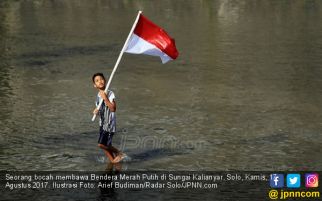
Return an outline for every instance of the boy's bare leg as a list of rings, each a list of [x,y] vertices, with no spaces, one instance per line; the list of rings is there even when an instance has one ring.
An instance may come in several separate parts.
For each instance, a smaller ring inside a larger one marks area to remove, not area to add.
[[[111,146],[109,147],[112,152],[116,154],[116,156],[120,154],[122,152],[120,151],[116,148],[112,146]]]
[[[113,162],[114,158],[113,155],[110,151],[103,149],[103,151],[104,151],[106,156],[108,157],[111,162]]]
[[[121,161],[121,160],[127,155],[121,152],[121,151],[116,148],[112,146],[109,147],[112,152],[116,154],[115,155],[113,163],[117,163]]]
[[[123,153],[116,148],[111,145],[112,146],[108,146],[108,147],[102,144],[98,144],[99,147],[103,149],[106,155],[110,160],[113,163],[117,163],[121,161],[123,159],[124,155]],[[115,157],[114,155],[115,152]]]
[[[116,148],[112,146],[111,147],[111,151],[112,150],[114,154],[115,152],[115,157],[113,158],[120,157],[120,159],[122,159],[127,155],[125,154]]]
[[[109,151],[109,148],[102,144],[98,144],[98,145],[102,150],[103,148],[103,150],[105,154],[109,159],[112,163],[114,159],[113,153],[110,149]]]

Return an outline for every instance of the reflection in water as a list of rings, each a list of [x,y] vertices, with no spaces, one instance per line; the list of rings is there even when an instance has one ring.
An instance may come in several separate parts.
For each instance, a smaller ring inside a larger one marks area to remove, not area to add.
[[[103,201],[104,200],[117,200],[118,196],[114,189],[113,179],[113,176],[117,175],[121,172],[122,168],[122,164],[120,163],[112,164],[114,163],[108,162],[107,165],[105,172],[104,171],[104,176],[106,175],[109,179],[100,181],[102,187],[100,189],[100,196],[98,199]]]
[[[321,1],[315,1],[171,1],[111,1],[107,0],[89,1],[46,1],[33,0],[29,1],[1,1],[0,6],[0,140],[0,169],[69,170],[104,170],[105,161],[95,160],[101,156],[95,145],[97,138],[97,124],[89,122],[96,93],[89,77],[96,72],[110,72],[131,26],[137,10],[141,9],[150,19],[164,27],[176,40],[181,56],[175,61],[162,66],[156,57],[124,55],[111,89],[116,93],[118,105],[118,132],[114,139],[132,159],[141,162],[125,162],[130,170],[145,169],[197,169],[201,167],[206,170],[247,169],[319,169],[322,165],[321,156],[322,73],[321,62],[322,44]],[[169,149],[169,144],[156,145],[149,141],[151,146],[146,150],[145,143],[149,135],[163,140],[168,136],[174,136],[181,146]],[[134,137],[135,148],[122,144],[125,137]],[[201,146],[193,146],[199,142],[203,142]]]

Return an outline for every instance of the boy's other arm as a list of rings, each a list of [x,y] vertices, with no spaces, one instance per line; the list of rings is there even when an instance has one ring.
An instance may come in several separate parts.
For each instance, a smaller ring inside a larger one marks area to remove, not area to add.
[[[114,100],[112,101],[114,102],[110,102],[107,96],[103,90],[102,90],[99,92],[102,99],[103,99],[106,106],[109,107],[109,108],[111,112],[115,112],[116,110],[116,104]]]
[[[93,110],[93,114],[96,115],[97,115],[99,110],[96,108]]]

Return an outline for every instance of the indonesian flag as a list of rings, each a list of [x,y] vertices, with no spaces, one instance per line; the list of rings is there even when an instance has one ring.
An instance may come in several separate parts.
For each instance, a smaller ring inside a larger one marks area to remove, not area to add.
[[[173,60],[177,58],[179,53],[176,48],[174,39],[171,38],[163,29],[159,27],[141,14],[140,14],[138,22],[131,36],[127,47],[125,52],[129,53],[138,54],[145,54],[155,56],[159,56],[164,64],[170,60]]]

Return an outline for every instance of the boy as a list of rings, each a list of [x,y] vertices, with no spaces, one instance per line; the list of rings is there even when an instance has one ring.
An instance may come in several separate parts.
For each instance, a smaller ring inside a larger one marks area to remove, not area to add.
[[[114,134],[116,130],[116,118],[115,114],[116,108],[115,96],[112,91],[108,90],[107,94],[105,94],[105,89],[106,81],[104,75],[101,73],[97,73],[92,76],[92,80],[95,88],[97,88],[99,92],[98,93],[96,103],[96,108],[102,98],[103,102],[99,109],[95,108],[93,114],[100,115],[100,123],[99,121],[100,129],[100,134],[98,142],[98,146],[104,151],[106,155],[112,163],[116,163],[122,160],[126,156],[118,150],[112,146],[112,139]]]

